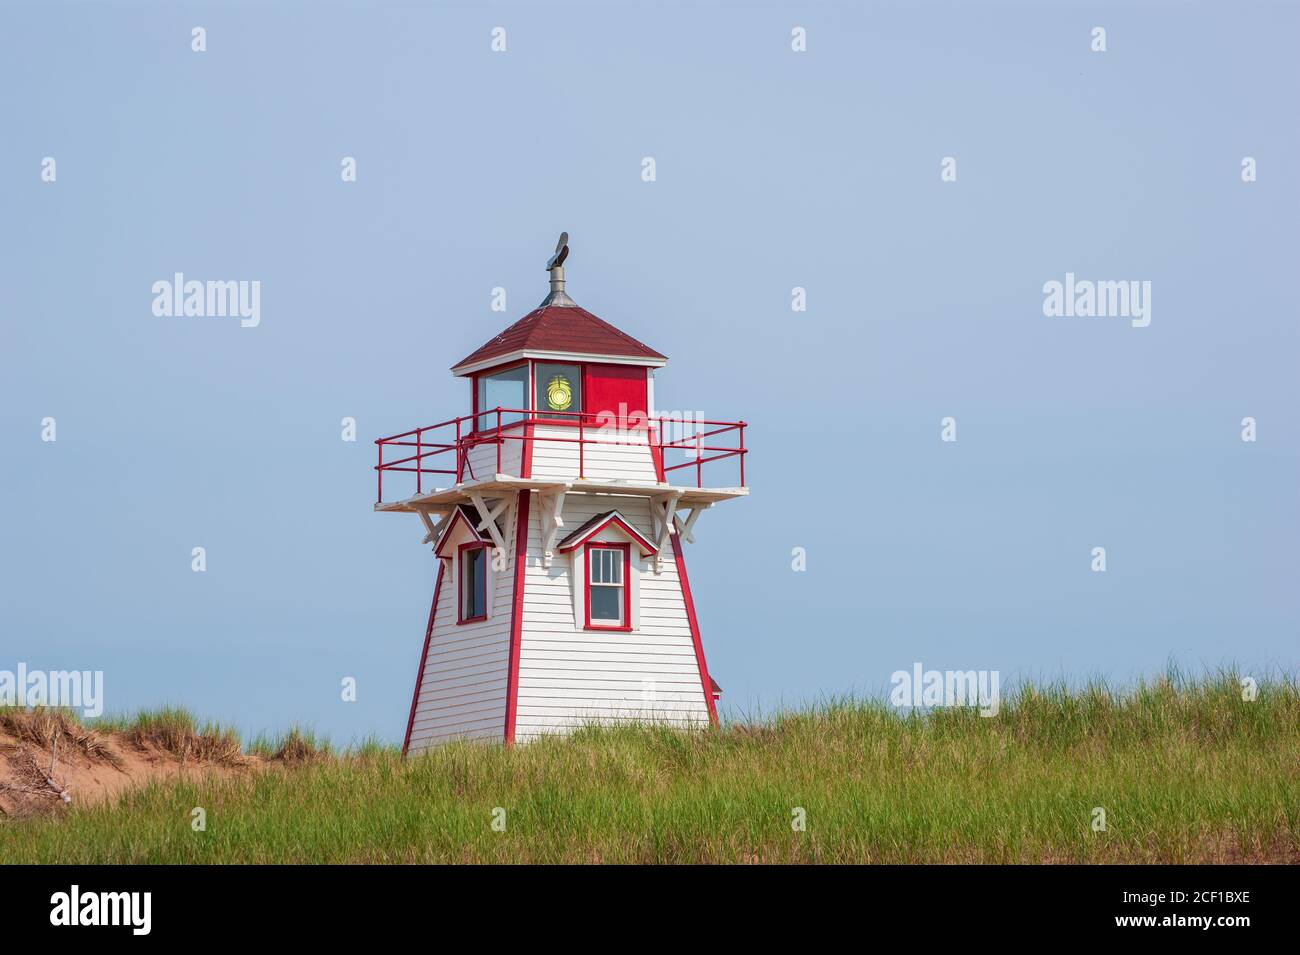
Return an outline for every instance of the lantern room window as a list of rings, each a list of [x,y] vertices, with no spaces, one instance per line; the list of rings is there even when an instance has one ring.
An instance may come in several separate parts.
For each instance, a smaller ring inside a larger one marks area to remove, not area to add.
[[[495,412],[489,413],[489,408],[526,409],[529,380],[529,369],[526,363],[509,369],[479,376],[477,380],[476,404],[479,413],[474,430],[481,431],[495,429],[497,425],[497,416]],[[502,426],[523,420],[523,413],[503,414],[501,420]]]
[[[630,596],[628,586],[630,552],[628,544],[592,543],[585,547],[587,574],[587,627],[595,629],[629,629],[630,611]]]
[[[486,544],[476,543],[469,543],[461,546],[459,550],[459,576],[460,588],[459,623],[467,623],[487,619],[487,571],[488,549]]]
[[[582,412],[582,368],[577,364],[540,363],[534,365],[535,397],[534,408],[543,415],[547,412],[564,412],[558,418],[565,421],[577,422],[572,413]]]

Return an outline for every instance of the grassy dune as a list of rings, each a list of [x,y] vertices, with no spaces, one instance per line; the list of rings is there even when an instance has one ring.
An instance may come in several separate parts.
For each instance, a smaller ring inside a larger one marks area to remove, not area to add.
[[[1019,692],[991,719],[957,709],[907,717],[871,703],[837,703],[755,724],[691,734],[652,728],[586,728],[574,736],[513,748],[453,745],[405,762],[392,749],[376,746],[332,756],[299,738],[299,756],[242,776],[149,785],[107,805],[73,808],[40,818],[0,821],[0,860],[8,862],[906,862],[1157,862],[1300,861],[1300,696],[1293,681],[1261,685],[1258,699],[1245,703],[1235,678],[1207,682],[1145,686],[1121,695],[1099,687],[1077,693],[1057,689]],[[207,831],[191,830],[191,809],[206,809]],[[1093,807],[1105,808],[1107,831],[1092,831]],[[792,831],[794,809],[806,812],[806,831]],[[493,830],[494,808],[504,808],[505,831]]]

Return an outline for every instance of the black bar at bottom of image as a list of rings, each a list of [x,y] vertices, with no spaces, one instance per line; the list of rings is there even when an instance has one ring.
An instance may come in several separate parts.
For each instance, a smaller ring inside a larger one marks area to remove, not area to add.
[[[150,938],[212,941],[247,938],[254,929],[260,941],[374,939],[376,929],[397,930],[407,916],[435,914],[448,927],[488,923],[522,931],[531,912],[550,920],[580,917],[585,924],[665,918],[680,905],[722,921],[709,930],[740,939],[785,923],[871,929],[912,926],[923,937],[962,937],[961,924],[1046,929],[1072,936],[1199,936],[1222,941],[1292,928],[1295,913],[1283,910],[1293,894],[1294,869],[1288,866],[1122,866],[666,867],[103,866],[0,866],[0,890],[7,938],[75,933],[142,941]]]

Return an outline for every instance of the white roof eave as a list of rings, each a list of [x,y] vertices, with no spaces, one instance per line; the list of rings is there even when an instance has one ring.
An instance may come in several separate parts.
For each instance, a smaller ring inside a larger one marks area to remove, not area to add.
[[[493,367],[527,359],[572,362],[590,362],[627,365],[651,368],[664,367],[667,362],[667,358],[653,358],[641,356],[624,356],[592,353],[566,352],[530,349],[519,349],[508,353],[469,363],[460,364],[451,368],[452,373],[457,376],[464,376]]]

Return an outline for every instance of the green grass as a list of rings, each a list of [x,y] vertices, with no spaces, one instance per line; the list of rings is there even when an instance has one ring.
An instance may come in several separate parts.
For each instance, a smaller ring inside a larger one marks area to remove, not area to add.
[[[658,728],[585,728],[573,736],[508,749],[456,743],[404,762],[394,750],[371,743],[349,753],[317,755],[243,778],[154,785],[124,796],[118,804],[72,809],[58,816],[0,823],[0,860],[32,863],[379,862],[1134,862],[1300,861],[1300,693],[1289,679],[1261,685],[1258,700],[1245,703],[1235,677],[1197,683],[1163,682],[1119,694],[1097,685],[1072,693],[1060,687],[1020,691],[991,719],[960,709],[903,717],[884,705],[847,701],[711,732],[685,733]],[[191,809],[206,809],[207,831],[191,830]],[[1092,831],[1093,807],[1105,808],[1107,831]],[[794,808],[806,810],[807,831],[791,831]],[[494,807],[505,809],[505,832],[492,829]]]
[[[101,733],[112,732],[121,734],[136,745],[149,744],[182,757],[227,764],[236,761],[242,753],[242,747],[238,734],[234,729],[211,723],[200,725],[187,710],[173,706],[166,706],[155,710],[142,712],[129,719],[111,717],[96,721],[93,728]]]

